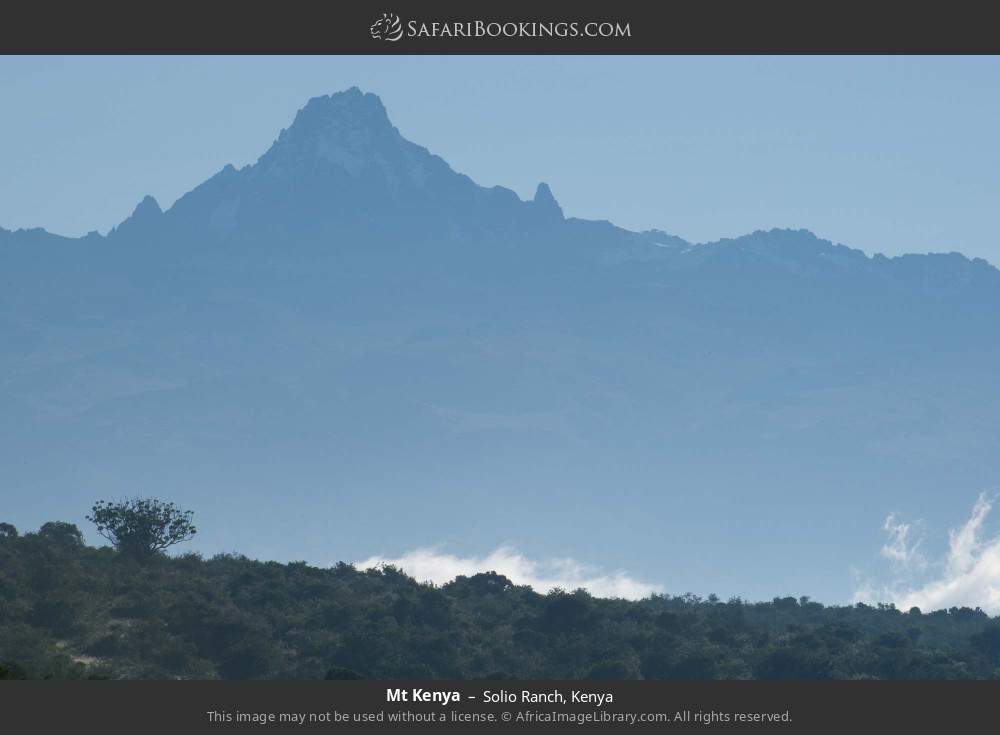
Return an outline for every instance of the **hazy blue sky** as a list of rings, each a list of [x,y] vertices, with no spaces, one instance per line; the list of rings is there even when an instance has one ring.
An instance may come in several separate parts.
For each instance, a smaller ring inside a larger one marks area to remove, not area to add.
[[[380,95],[399,129],[484,185],[503,184],[528,198],[539,180],[548,181],[569,215],[608,219],[631,228],[660,228],[698,242],[775,226],[806,227],[825,237],[873,252],[956,250],[1000,262],[995,211],[1000,197],[1000,58],[490,57],[330,57],[6,58],[0,59],[0,227],[41,226],[64,235],[106,230],[127,216],[144,194],[153,193],[164,207],[229,162],[239,166],[256,160],[309,97],[356,85]]]

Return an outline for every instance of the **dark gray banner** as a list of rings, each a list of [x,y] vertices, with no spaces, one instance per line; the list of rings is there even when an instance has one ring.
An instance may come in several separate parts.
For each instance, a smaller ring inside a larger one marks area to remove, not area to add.
[[[241,682],[36,681],[0,683],[0,703],[6,732],[72,732],[84,728],[106,733],[208,733],[213,731],[331,729],[350,731],[381,729],[501,728],[508,729],[570,727],[613,728],[637,727],[673,731],[717,730],[828,733],[916,730],[946,732],[991,722],[1000,688],[998,682],[741,682],[407,681]]]
[[[173,3],[152,14],[136,5],[77,3],[64,6],[41,2],[5,9],[0,26],[0,53],[432,54],[506,54],[835,53],[987,53],[1000,51],[1000,40],[993,23],[953,4],[945,8],[914,4],[807,4],[799,2],[735,2],[730,0],[660,3],[629,1],[621,2],[473,3],[444,0],[398,3],[387,2],[250,4],[223,0],[211,3]]]

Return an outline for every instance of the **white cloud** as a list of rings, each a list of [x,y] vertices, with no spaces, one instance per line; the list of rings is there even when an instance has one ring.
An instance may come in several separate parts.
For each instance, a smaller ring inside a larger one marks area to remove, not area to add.
[[[605,573],[571,559],[531,560],[509,546],[501,546],[484,557],[464,557],[443,553],[437,548],[419,548],[405,553],[398,557],[374,556],[355,563],[356,567],[364,569],[385,564],[394,565],[420,581],[441,584],[449,582],[459,575],[470,576],[480,572],[494,571],[509,578],[515,584],[528,585],[539,592],[547,592],[556,587],[568,590],[584,588],[597,597],[639,599],[663,591],[660,586],[636,580],[624,572]]]
[[[883,556],[905,567],[907,560],[917,559],[925,568],[936,570],[936,576],[920,583],[897,579],[880,587],[867,583],[861,585],[855,596],[856,601],[891,601],[902,610],[915,606],[925,610],[933,610],[958,606],[979,607],[991,614],[1000,614],[1000,535],[983,539],[983,525],[992,507],[992,501],[982,494],[974,505],[970,518],[960,528],[949,531],[949,547],[946,555],[938,564],[930,565],[916,551],[919,541],[914,543],[910,536],[912,526],[896,521],[895,515],[890,515],[884,526],[890,538],[882,552]]]
[[[886,519],[883,528],[889,536],[887,543],[881,548],[881,555],[888,560],[898,569],[909,571],[921,571],[927,567],[927,561],[919,550],[921,539],[915,538],[916,530],[916,524],[898,521],[895,513],[891,513]]]

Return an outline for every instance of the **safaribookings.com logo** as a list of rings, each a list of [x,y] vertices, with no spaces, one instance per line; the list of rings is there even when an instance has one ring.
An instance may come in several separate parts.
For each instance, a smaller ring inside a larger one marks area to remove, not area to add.
[[[370,27],[370,31],[372,39],[392,42],[397,41],[402,37],[403,33],[402,25],[399,16],[391,13],[383,13],[382,17]]]
[[[630,22],[621,21],[548,21],[502,22],[476,20],[466,21],[430,22],[411,20],[404,25],[399,16],[393,13],[384,13],[370,28],[371,38],[381,41],[394,42],[404,37],[412,38],[631,38]]]

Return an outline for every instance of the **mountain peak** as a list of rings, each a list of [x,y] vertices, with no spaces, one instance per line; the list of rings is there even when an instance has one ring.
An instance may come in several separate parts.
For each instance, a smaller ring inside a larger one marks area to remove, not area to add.
[[[553,218],[564,219],[563,212],[547,183],[542,182],[538,184],[532,203],[537,207],[539,211]]]
[[[285,140],[299,141],[319,137],[335,140],[343,144],[368,135],[399,135],[390,121],[381,99],[373,93],[364,93],[356,86],[330,95],[313,97],[298,111],[291,126],[279,135],[279,142]]]
[[[155,198],[147,194],[135,208],[130,216],[108,234],[120,235],[127,233],[132,235],[151,230],[163,215],[163,211]]]
[[[346,90],[329,95],[312,97],[299,112],[293,125],[317,122],[328,122],[334,119],[345,119],[360,123],[373,124],[379,127],[392,128],[385,108],[380,98],[375,94],[362,92],[358,87],[354,86]]]
[[[400,148],[408,144],[389,120],[385,107],[377,95],[363,92],[355,86],[344,91],[312,98],[297,113],[290,127],[281,131],[276,141],[259,161],[265,170],[301,170],[300,164],[311,161],[326,161],[354,176],[395,157]]]
[[[154,216],[162,214],[162,210],[156,199],[151,195],[147,194],[136,207],[132,213],[131,218],[144,218],[148,216]]]

